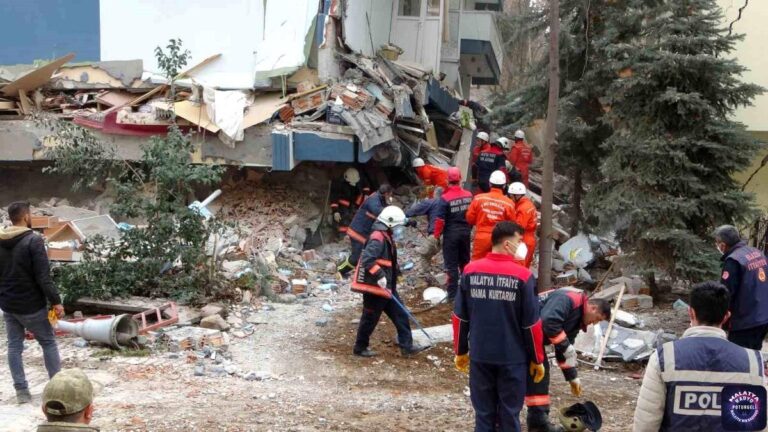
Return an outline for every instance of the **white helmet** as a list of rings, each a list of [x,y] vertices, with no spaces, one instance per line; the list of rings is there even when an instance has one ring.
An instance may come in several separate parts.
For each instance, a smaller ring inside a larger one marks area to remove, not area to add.
[[[496,140],[502,145],[502,147],[503,149],[508,150],[510,149],[509,139],[505,137],[501,137]]]
[[[515,133],[514,135],[515,139],[525,139],[525,134],[523,130],[518,129]]]
[[[526,188],[524,184],[520,182],[514,182],[509,186],[508,193],[511,195],[525,195],[527,192]]]
[[[377,219],[380,222],[391,228],[401,225],[405,224],[406,220],[406,216],[402,209],[396,206],[388,206],[382,210]]]
[[[412,167],[415,168],[421,167],[425,166],[425,163],[423,159],[421,158],[414,158],[412,162]]]
[[[489,180],[490,184],[498,186],[504,186],[506,183],[506,177],[505,173],[499,170],[497,170],[492,173]]]
[[[360,175],[357,169],[351,167],[346,170],[344,174],[344,178],[346,182],[354,186],[360,181]]]
[[[477,138],[478,140],[482,140],[488,142],[490,141],[490,139],[489,134],[486,132],[480,132],[477,134]]]

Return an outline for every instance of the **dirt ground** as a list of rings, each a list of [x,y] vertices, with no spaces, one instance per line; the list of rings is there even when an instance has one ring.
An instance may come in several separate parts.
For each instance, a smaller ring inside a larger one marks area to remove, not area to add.
[[[372,338],[372,348],[380,354],[373,359],[362,359],[351,355],[360,309],[360,298],[343,284],[338,292],[317,292],[292,304],[256,304],[261,318],[252,335],[241,339],[232,336],[229,350],[234,368],[244,373],[214,375],[215,363],[209,359],[199,360],[193,352],[175,353],[157,350],[144,357],[104,356],[104,350],[96,347],[77,348],[72,337],[60,338],[60,346],[64,367],[81,367],[93,379],[97,389],[95,423],[105,431],[316,431],[467,431],[473,429],[473,412],[469,398],[468,377],[454,370],[452,348],[448,343],[440,344],[413,358],[402,358],[396,346],[394,326],[384,317]],[[640,380],[631,378],[643,366],[612,363],[613,369],[596,372],[583,364],[580,369],[584,390],[583,400],[592,400],[601,408],[606,432],[630,430]],[[43,418],[39,408],[42,390],[46,381],[40,347],[33,341],[27,343],[25,362],[34,400],[32,405],[16,405],[9,372],[3,359],[0,369],[0,431],[31,431]],[[665,305],[642,316],[650,328],[663,324],[681,333],[688,321]],[[551,393],[554,408],[577,402],[569,393],[569,387],[555,366],[553,372]],[[450,307],[444,305],[416,316],[426,326],[450,323]],[[403,289],[402,293],[410,307],[417,311],[421,308],[420,291]],[[206,376],[194,376],[195,366],[199,361],[206,366]],[[262,379],[250,381],[241,377],[248,371],[257,371]],[[0,339],[0,354],[6,351],[6,340],[3,335]],[[330,313],[322,309],[325,302],[333,307]],[[326,318],[327,325],[317,325]]]

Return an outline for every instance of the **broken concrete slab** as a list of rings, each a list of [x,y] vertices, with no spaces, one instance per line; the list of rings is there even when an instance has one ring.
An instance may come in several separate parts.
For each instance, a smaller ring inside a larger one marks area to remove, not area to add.
[[[641,290],[646,287],[646,283],[641,277],[637,276],[627,277],[623,276],[621,277],[609,280],[608,285],[617,285],[622,283],[626,283],[627,293],[630,294],[641,294]]]
[[[640,310],[649,309],[653,308],[653,299],[650,295],[630,294],[625,294],[622,299],[621,308],[629,310],[640,309]]]
[[[205,318],[214,315],[219,315],[225,317],[227,313],[225,308],[221,305],[215,304],[209,304],[200,309],[200,314],[202,318]]]
[[[611,301],[617,297],[621,289],[622,285],[620,283],[619,285],[611,286],[600,291],[592,295],[592,298],[601,299],[608,300],[606,301]]]
[[[217,314],[206,317],[200,321],[200,327],[210,329],[225,331],[231,328],[229,324],[224,318]]]
[[[451,324],[445,324],[447,325],[436,326],[425,328],[424,330],[431,338],[427,338],[421,330],[416,329],[412,330],[413,344],[425,346],[430,345],[433,343],[450,343],[453,339],[453,328]]]

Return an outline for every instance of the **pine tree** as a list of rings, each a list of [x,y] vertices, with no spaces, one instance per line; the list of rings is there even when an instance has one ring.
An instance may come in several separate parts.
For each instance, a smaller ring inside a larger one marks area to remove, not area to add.
[[[757,86],[740,82],[737,76],[745,69],[727,56],[741,36],[729,36],[723,27],[722,15],[714,0],[661,0],[649,7],[640,2],[627,9],[623,20],[642,20],[641,33],[630,42],[606,46],[606,63],[617,75],[602,100],[606,113],[602,118],[614,132],[602,147],[606,155],[600,170],[603,179],[587,196],[592,211],[605,229],[616,229],[620,243],[634,269],[652,276],[658,270],[670,277],[697,280],[712,276],[717,267],[716,253],[712,244],[711,229],[718,224],[743,222],[752,210],[751,196],[741,191],[730,175],[748,166],[759,145],[745,133],[743,126],[729,119],[737,107],[746,105],[763,90]]]

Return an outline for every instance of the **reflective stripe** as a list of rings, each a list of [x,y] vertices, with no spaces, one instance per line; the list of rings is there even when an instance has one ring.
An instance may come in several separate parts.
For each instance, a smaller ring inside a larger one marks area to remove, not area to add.
[[[557,361],[559,368],[564,370],[573,368],[573,366],[569,365],[564,361],[563,362]]]
[[[555,345],[556,345],[565,340],[567,337],[566,332],[562,331],[553,337],[549,338],[550,342]]]
[[[664,371],[662,374],[669,372],[675,372],[675,363],[674,346],[671,341],[662,346],[663,353],[664,357]]]
[[[338,204],[336,203],[332,203],[331,206],[331,208],[338,208]]]
[[[338,232],[343,233],[347,233],[348,229],[347,227],[338,227]]]
[[[369,270],[369,273],[372,274],[378,273],[381,269],[381,268],[378,264],[374,264]]]
[[[362,203],[364,199],[365,198],[361,195],[358,195],[358,196],[356,200],[356,205],[359,207]]]
[[[530,407],[533,406],[543,406],[550,405],[550,397],[547,393],[547,395],[534,395],[525,397],[525,405]]]
[[[377,219],[377,216],[372,213],[371,213],[367,211],[366,212],[366,216],[371,219]]]
[[[365,237],[353,230],[352,228],[348,228],[347,231],[347,235],[353,240],[364,244],[366,241]]]
[[[381,259],[377,259],[376,262],[378,265],[386,267],[392,267],[392,262],[391,260]]]
[[[340,199],[338,203],[347,207],[351,206],[350,205],[350,201],[342,199]]]

